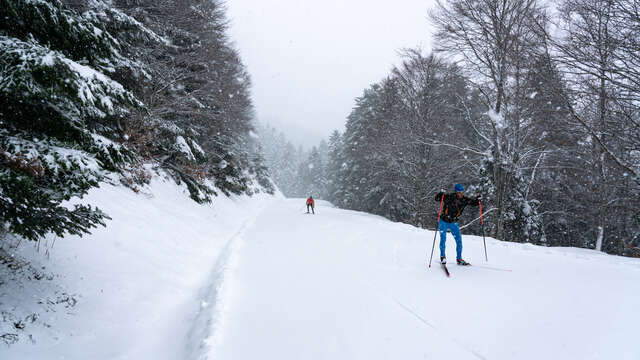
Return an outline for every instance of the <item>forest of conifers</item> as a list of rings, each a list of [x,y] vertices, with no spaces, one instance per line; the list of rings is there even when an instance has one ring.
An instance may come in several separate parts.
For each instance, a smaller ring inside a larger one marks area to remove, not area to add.
[[[633,0],[563,0],[550,5],[538,0],[441,0],[428,16],[435,33],[432,51],[404,49],[400,63],[384,78],[370,86],[356,99],[345,128],[309,150],[297,149],[272,127],[261,130],[267,158],[276,185],[288,196],[314,196],[328,200],[341,207],[370,212],[395,220],[433,229],[439,207],[433,196],[442,188],[452,191],[455,183],[465,184],[468,194],[482,193],[486,233],[498,239],[547,245],[593,248],[613,254],[640,255],[640,240],[640,2]],[[460,224],[470,233],[481,234],[478,211],[466,211]]]
[[[221,1],[199,0],[63,0],[0,0],[0,23],[0,217],[3,233],[10,232],[32,240],[41,239],[48,231],[60,236],[67,234],[82,234],[101,224],[108,215],[89,204],[63,205],[64,201],[80,197],[104,181],[122,183],[136,191],[159,170],[186,185],[192,198],[198,202],[210,202],[217,193],[251,194],[262,191],[273,192],[253,128],[254,114],[250,96],[250,77],[227,36],[226,11]]]

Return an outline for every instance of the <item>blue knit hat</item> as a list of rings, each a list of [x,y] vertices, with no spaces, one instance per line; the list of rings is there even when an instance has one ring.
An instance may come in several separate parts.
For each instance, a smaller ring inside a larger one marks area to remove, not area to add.
[[[459,184],[456,184],[454,188],[455,190],[455,192],[463,192],[464,190],[464,189],[463,185],[458,183]]]

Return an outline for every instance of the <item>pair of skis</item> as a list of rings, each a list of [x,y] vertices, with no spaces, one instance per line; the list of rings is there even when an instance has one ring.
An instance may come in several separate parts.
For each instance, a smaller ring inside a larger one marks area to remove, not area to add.
[[[446,265],[446,263],[441,263],[441,266],[445,273],[447,277],[450,277],[450,273]],[[468,265],[464,265],[466,266],[470,266],[472,264],[466,264]]]
[[[450,277],[450,273],[446,265],[446,263],[441,263],[441,266],[445,273],[447,277]]]
[[[497,271],[506,272],[512,272],[512,270],[510,269],[506,269],[488,266],[480,265],[475,265],[474,267],[482,269]],[[441,264],[441,266],[445,273],[447,277],[450,277],[450,273],[447,267],[445,262],[445,264]],[[471,266],[471,264],[467,265],[465,266]]]

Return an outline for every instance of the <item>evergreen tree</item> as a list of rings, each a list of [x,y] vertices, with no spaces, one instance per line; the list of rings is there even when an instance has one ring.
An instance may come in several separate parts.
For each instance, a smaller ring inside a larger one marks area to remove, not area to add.
[[[321,199],[326,199],[326,184],[324,163],[323,163],[321,154],[317,147],[313,147],[310,152],[306,161],[300,164],[299,176],[301,181],[301,189],[304,194],[312,195],[314,198]]]
[[[117,0],[116,4],[162,37],[153,46],[145,45],[132,50],[148,65],[150,78],[137,89],[139,97],[145,101],[149,110],[131,119],[129,128],[130,142],[148,158],[157,162],[179,181],[187,185],[193,199],[199,202],[208,202],[218,189],[225,193],[252,193],[260,189],[252,183],[270,184],[264,177],[261,162],[260,148],[254,136],[254,114],[250,96],[250,77],[227,36],[228,24],[223,4],[219,1],[191,0],[187,1],[165,0],[160,2],[149,0],[135,1]],[[268,187],[262,190],[272,192],[272,188]]]
[[[293,145],[282,132],[278,132],[275,128],[267,126],[259,126],[260,141],[265,155],[265,163],[275,184],[286,197],[295,197],[304,196],[297,193],[300,186],[298,185],[299,181],[298,173],[300,161],[297,155],[296,149]]]
[[[343,182],[349,169],[346,166],[344,154],[344,145],[342,136],[336,129],[329,137],[326,169],[327,189],[327,200],[333,203],[341,206],[343,200],[345,196],[343,189],[345,185]]]
[[[131,108],[143,105],[119,83],[109,78],[115,69],[124,66],[135,66],[120,55],[120,42],[110,34],[55,0],[45,1],[2,0],[0,6],[0,90],[0,218],[11,232],[34,241],[51,231],[60,236],[67,233],[80,235],[99,224],[104,225],[105,213],[88,205],[61,206],[63,201],[85,195],[89,189],[98,185],[108,171],[118,171],[135,156],[115,141],[122,137],[121,121]]]

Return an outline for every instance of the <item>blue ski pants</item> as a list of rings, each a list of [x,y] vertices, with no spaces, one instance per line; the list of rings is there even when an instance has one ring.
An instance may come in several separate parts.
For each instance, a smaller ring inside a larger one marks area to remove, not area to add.
[[[441,219],[439,222],[440,242],[440,252],[442,257],[446,256],[445,255],[446,243],[446,238],[447,230],[450,230],[456,242],[456,259],[461,259],[462,249],[462,238],[461,233],[459,227],[457,223],[449,223]]]

